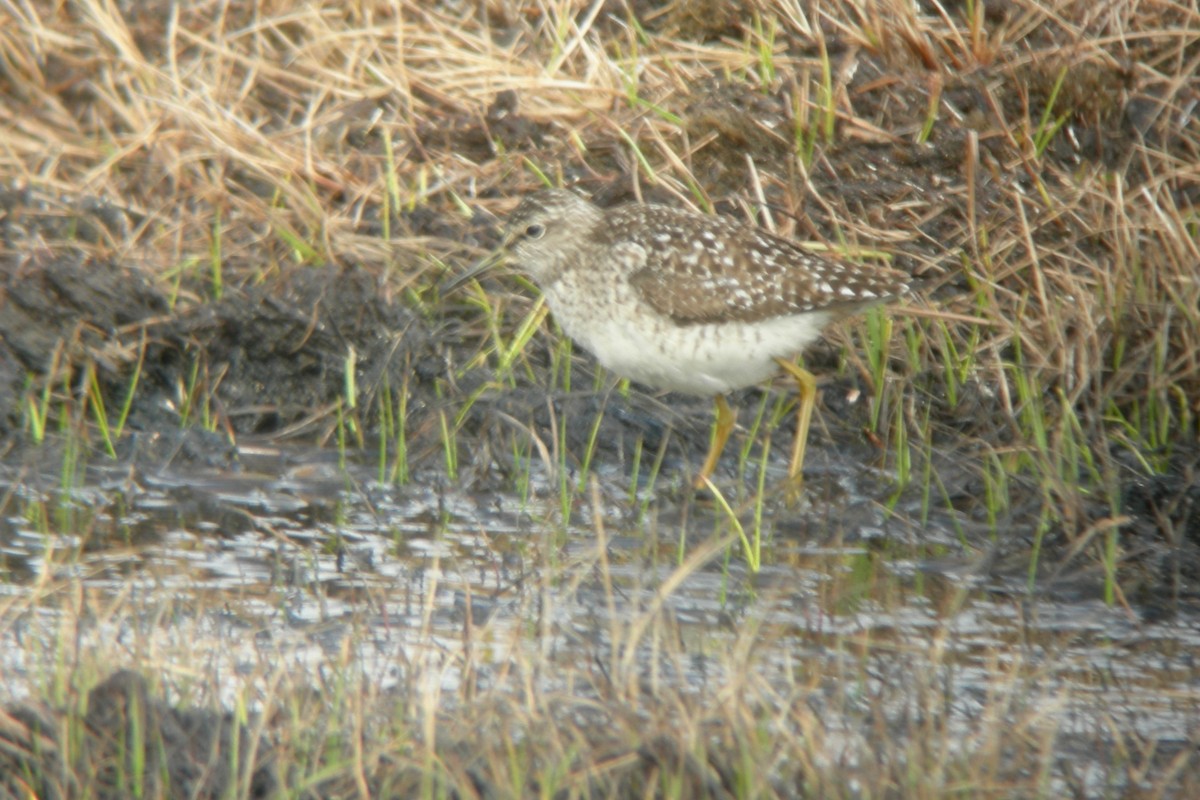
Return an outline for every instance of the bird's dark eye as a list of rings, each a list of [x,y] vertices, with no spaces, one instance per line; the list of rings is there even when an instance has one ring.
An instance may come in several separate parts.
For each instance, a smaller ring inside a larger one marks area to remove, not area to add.
[[[540,239],[545,233],[545,227],[540,224],[534,223],[526,226],[524,233],[525,237],[529,239]]]

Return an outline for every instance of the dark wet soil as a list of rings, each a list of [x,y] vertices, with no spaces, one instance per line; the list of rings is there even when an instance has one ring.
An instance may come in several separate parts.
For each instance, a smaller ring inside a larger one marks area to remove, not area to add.
[[[9,464],[30,446],[23,420],[29,398],[28,377],[53,366],[53,384],[79,404],[87,394],[86,377],[94,371],[110,409],[119,406],[140,363],[141,376],[117,456],[137,474],[213,468],[235,475],[243,469],[237,443],[241,438],[267,436],[334,445],[348,353],[354,351],[358,385],[364,389],[357,410],[369,453],[376,435],[380,404],[388,392],[407,391],[409,444],[413,477],[440,486],[446,479],[442,423],[476,395],[461,423],[460,477],[483,496],[509,494],[521,466],[514,461],[513,441],[562,442],[571,471],[590,447],[617,486],[625,483],[640,450],[642,473],[661,448],[666,476],[691,474],[707,446],[710,404],[705,400],[593,389],[588,367],[577,367],[575,385],[589,388],[566,392],[496,382],[487,369],[462,370],[477,346],[464,308],[440,318],[386,299],[366,270],[329,268],[298,271],[273,285],[230,289],[220,300],[171,310],[167,299],[137,271],[106,262],[60,257],[9,266],[0,307],[0,373]],[[1200,499],[1195,478],[1200,458],[1196,448],[1178,447],[1167,474],[1129,482],[1125,506],[1130,531],[1142,537],[1138,566],[1124,581],[1131,597],[1166,614],[1180,602],[1195,600],[1200,568]],[[844,531],[856,505],[841,502],[836,475],[856,461],[864,469],[880,458],[860,432],[868,425],[866,403],[845,401],[859,389],[854,380],[826,381],[821,433],[815,434],[809,484],[817,515],[777,519],[777,535],[812,541],[823,530]],[[1020,574],[1027,566],[1029,544],[1035,538],[1034,506],[1014,501],[1005,539],[995,540],[989,525],[976,524],[984,488],[971,471],[953,467],[962,440],[946,434],[938,467],[946,502],[966,516],[956,520],[927,515],[913,494],[911,514],[926,514],[928,525],[964,531],[993,552],[993,569]],[[180,415],[180,388],[202,376],[216,426]],[[1046,558],[1042,591],[1079,597],[1098,594],[1073,580],[1075,570]],[[553,357],[548,344],[534,342],[528,360],[537,369],[550,370]],[[668,520],[681,488],[669,478],[657,490]],[[745,424],[766,388],[738,393]],[[817,348],[808,361],[815,364],[837,368],[831,352]],[[203,518],[229,520],[211,501],[196,508]],[[872,519],[870,493],[886,498],[890,489],[884,483],[869,492],[863,511]],[[790,414],[775,436],[790,437]],[[735,468],[728,455],[720,473],[728,478]],[[823,521],[831,512],[839,516],[836,526]],[[57,450],[42,451],[52,463]],[[838,444],[828,451],[827,434]]]
[[[88,691],[78,738],[61,739],[74,726],[63,723],[72,714],[65,710],[19,706],[0,711],[0,791],[7,797],[36,797],[53,800],[87,796],[103,800],[125,800],[132,797],[167,798],[274,797],[279,795],[279,784],[268,741],[256,738],[230,714],[197,707],[177,707],[152,694],[144,677],[123,669]]]

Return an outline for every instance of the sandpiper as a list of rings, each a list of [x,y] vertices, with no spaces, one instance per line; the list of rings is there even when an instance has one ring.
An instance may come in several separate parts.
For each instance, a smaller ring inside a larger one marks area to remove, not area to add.
[[[789,466],[789,480],[798,486],[815,396],[815,378],[793,360],[831,321],[907,293],[911,277],[899,271],[820,256],[780,237],[721,216],[711,216],[661,205],[635,203],[603,209],[567,190],[550,189],[525,197],[510,217],[502,249],[540,287],[560,327],[613,373],[651,387],[716,398],[716,426],[710,449],[695,482],[698,487],[708,482],[734,425],[735,414],[724,397],[730,391],[763,382],[782,370],[793,376],[799,388],[798,424]],[[458,285],[501,260],[490,257],[452,283]]]

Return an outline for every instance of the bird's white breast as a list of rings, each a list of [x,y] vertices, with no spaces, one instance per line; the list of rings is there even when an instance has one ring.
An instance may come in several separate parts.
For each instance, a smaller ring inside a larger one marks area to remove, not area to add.
[[[818,312],[784,316],[752,323],[740,322],[693,324],[681,326],[645,305],[624,282],[608,283],[588,281],[586,286],[573,286],[569,275],[546,290],[547,301],[559,324],[569,336],[593,354],[603,366],[621,376],[652,387],[698,395],[716,395],[762,382],[779,371],[774,357],[791,358],[816,339],[830,315]]]

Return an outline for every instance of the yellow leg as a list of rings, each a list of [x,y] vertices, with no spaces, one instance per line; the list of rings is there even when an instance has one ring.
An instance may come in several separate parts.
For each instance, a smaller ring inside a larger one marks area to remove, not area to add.
[[[715,400],[716,420],[713,436],[709,451],[700,472],[695,480],[694,485],[697,489],[703,488],[715,469],[721,454],[736,422],[736,414],[722,395],[718,395]]]
[[[813,409],[815,403],[816,383],[815,378],[806,370],[791,362],[777,357],[776,361],[780,367],[794,378],[798,386],[798,403],[797,428],[789,468],[789,481],[794,487],[799,486],[802,481],[802,468]]]

